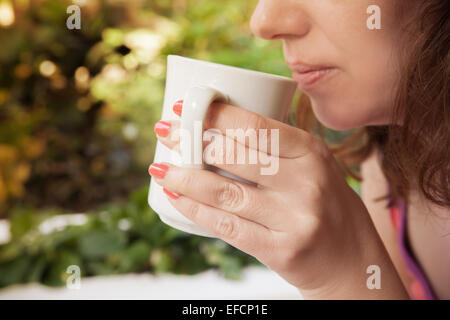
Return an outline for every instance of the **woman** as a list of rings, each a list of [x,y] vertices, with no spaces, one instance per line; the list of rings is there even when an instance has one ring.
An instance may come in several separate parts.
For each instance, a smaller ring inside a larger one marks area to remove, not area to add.
[[[322,140],[307,132],[307,107],[302,102],[298,115],[300,129],[229,105],[213,103],[204,124],[204,129],[217,128],[224,136],[227,128],[279,129],[280,148],[278,156],[280,165],[276,175],[262,176],[257,165],[211,164],[257,184],[257,188],[240,183],[207,170],[184,169],[168,164],[152,164],[148,171],[165,190],[173,206],[187,217],[232,245],[252,255],[299,289],[306,299],[363,299],[450,298],[449,147],[449,83],[450,3],[445,0],[381,0],[376,2],[381,12],[367,10],[373,2],[366,0],[319,1],[260,0],[251,18],[251,28],[255,35],[268,40],[282,39],[285,58],[301,91],[305,93],[316,118],[324,125],[336,130],[363,128],[362,145],[352,138],[350,146],[330,149]],[[352,166],[351,159],[361,161],[362,200],[347,184],[342,171],[342,160]],[[178,148],[176,133],[179,121],[159,121],[154,128],[159,140],[170,148]],[[369,28],[367,20],[381,18],[381,28]],[[181,101],[174,105],[174,111],[180,114]]]

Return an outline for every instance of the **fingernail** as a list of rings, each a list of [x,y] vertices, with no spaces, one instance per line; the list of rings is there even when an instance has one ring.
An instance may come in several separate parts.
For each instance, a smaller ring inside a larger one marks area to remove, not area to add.
[[[168,190],[165,188],[163,188],[164,193],[165,193],[169,196],[174,199],[178,199],[180,195],[178,193],[172,192]]]
[[[154,131],[158,136],[165,137],[169,134],[171,126],[171,124],[167,122],[161,120],[157,122],[154,127]]]
[[[183,100],[178,100],[178,102],[177,100],[173,106],[173,109],[174,113],[181,117],[182,112]]]
[[[148,171],[151,176],[156,178],[163,179],[168,169],[168,166],[164,164],[154,163],[153,162],[150,166]]]

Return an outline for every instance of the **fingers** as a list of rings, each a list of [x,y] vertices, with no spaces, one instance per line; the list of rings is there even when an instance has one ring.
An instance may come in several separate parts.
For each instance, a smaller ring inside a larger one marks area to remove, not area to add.
[[[225,136],[212,130],[208,130],[203,133],[203,159],[204,163],[214,166],[241,178],[265,187],[275,187],[280,180],[279,176],[280,162],[286,159],[274,156],[261,151],[256,148],[250,148],[227,136]],[[180,121],[173,121],[159,121],[155,126],[155,132],[157,132],[159,141],[171,149],[179,152],[179,133]],[[167,130],[171,131],[168,134]]]
[[[181,168],[168,163],[151,164],[149,171],[158,184],[171,191],[182,195],[209,206],[235,214],[245,219],[265,226],[273,230],[278,230],[285,219],[281,218],[279,213],[281,205],[277,205],[278,202],[275,197],[271,197],[269,192],[241,182],[220,175],[211,171],[189,168]]]
[[[276,187],[280,172],[280,162],[286,159],[271,155],[258,150],[249,148],[243,144],[237,143],[229,137],[214,133],[210,135],[210,143],[204,148],[203,155],[203,159],[205,163],[211,165],[228,172],[234,175],[257,184],[264,187]],[[209,138],[207,133],[204,135]]]
[[[266,117],[245,109],[222,103],[214,102],[208,110],[204,123],[204,130],[215,128],[221,131],[223,135],[227,135],[231,138],[239,140],[242,135],[242,131],[249,136],[255,134],[257,139],[256,143],[250,143],[251,139],[244,139],[243,143],[248,147],[254,149],[264,148],[263,152],[286,158],[295,158],[303,156],[309,152],[309,145],[311,141],[311,135],[304,131],[279,121]]]
[[[239,249],[262,260],[266,256],[270,256],[273,251],[274,246],[274,232],[261,225],[216,208],[211,207],[184,196],[180,196],[179,198],[175,199],[169,197],[168,199],[175,208],[189,219],[222,240]]]
[[[213,129],[219,131],[224,135],[236,140],[251,149],[259,150],[277,156],[287,158],[297,158],[309,153],[311,147],[315,141],[314,137],[307,132],[284,123],[242,108],[218,102],[213,102],[209,108],[203,124],[203,130]],[[182,103],[181,100],[175,103],[173,110],[177,115],[181,115]]]
[[[241,178],[265,187],[275,187],[280,180],[279,176],[280,172],[280,163],[286,160],[263,152],[254,148],[249,148],[244,144],[234,141],[233,139],[210,130],[204,132],[203,137],[203,161],[207,164],[214,166]],[[163,136],[158,135],[158,140],[169,148],[179,152],[179,133],[180,121],[167,121],[170,126],[170,133],[163,132]],[[161,134],[161,130],[154,129]]]

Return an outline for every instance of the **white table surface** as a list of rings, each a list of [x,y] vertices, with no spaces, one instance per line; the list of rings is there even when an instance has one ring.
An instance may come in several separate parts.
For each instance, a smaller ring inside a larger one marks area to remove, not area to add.
[[[267,299],[271,300],[286,299],[290,300],[301,299],[301,296],[297,289],[286,282],[275,273],[263,267],[249,267],[244,270],[242,279],[237,281],[225,279],[214,270],[210,270],[194,276],[176,275],[171,274],[154,276],[150,274],[131,274],[82,278],[80,289],[69,289],[65,287],[57,288],[52,288],[37,284],[14,285],[0,290],[0,300],[13,299],[43,299],[47,300],[58,299],[156,299],[171,299],[175,300],[184,299],[211,299],[215,300],[248,299]]]

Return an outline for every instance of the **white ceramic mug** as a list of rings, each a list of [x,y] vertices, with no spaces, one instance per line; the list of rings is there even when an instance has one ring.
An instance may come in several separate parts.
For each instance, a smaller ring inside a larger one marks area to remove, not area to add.
[[[258,113],[265,117],[272,118],[283,122],[287,121],[288,114],[297,85],[295,81],[286,77],[219,64],[173,55],[169,55],[167,59],[167,69],[164,101],[161,119],[166,120],[181,120],[180,133],[180,154],[168,148],[158,141],[157,143],[153,162],[159,163],[166,162],[182,167],[191,167],[213,171],[224,176],[249,183],[229,173],[212,166],[207,166],[202,163],[202,146],[203,141],[202,134],[203,130],[202,124],[210,104],[215,101],[220,101]],[[188,219],[174,208],[168,200],[160,185],[151,179],[148,200],[150,206],[159,216],[163,222],[177,229],[194,234],[210,237],[214,236]],[[181,119],[171,110],[177,100],[183,100]],[[195,135],[199,128],[200,122],[200,134]],[[187,139],[183,132],[189,133]]]

